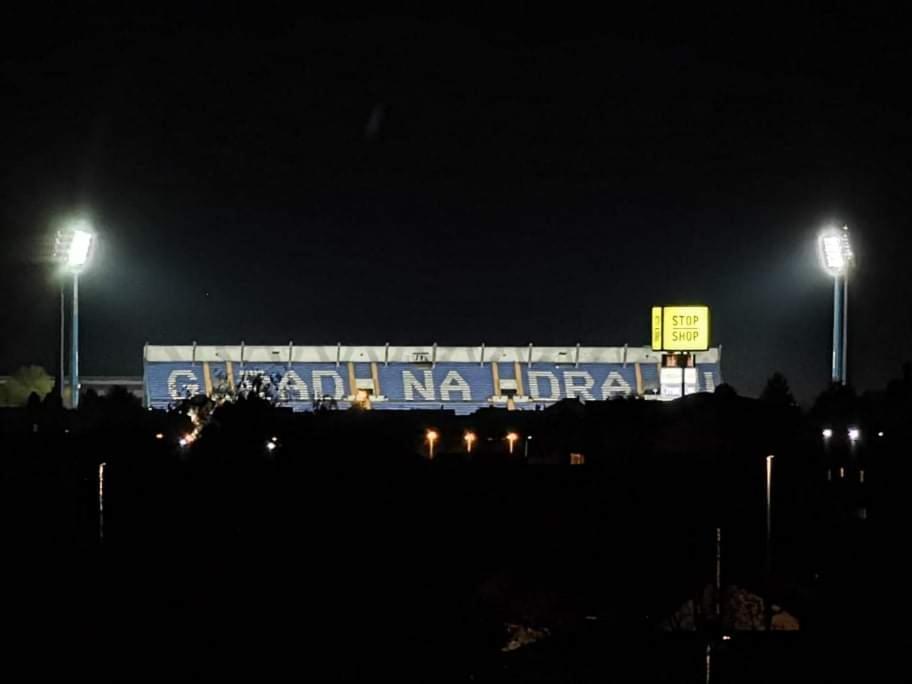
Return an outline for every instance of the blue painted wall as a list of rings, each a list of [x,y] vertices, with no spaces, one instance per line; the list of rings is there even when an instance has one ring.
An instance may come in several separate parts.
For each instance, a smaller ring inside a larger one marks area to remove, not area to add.
[[[374,409],[445,408],[467,413],[492,404],[490,399],[495,393],[492,364],[457,363],[436,365],[392,363],[388,365],[376,364],[380,393],[387,401],[373,401]],[[516,409],[530,409],[570,397],[586,400],[603,400],[637,393],[634,364],[580,364],[578,368],[571,365],[520,364],[520,377],[524,392],[532,402],[516,402]],[[237,388],[250,376],[261,374],[270,377],[271,389],[282,404],[291,406],[296,410],[312,410],[314,397],[330,396],[336,399],[340,408],[348,408],[348,403],[343,399],[355,393],[350,384],[348,363],[318,363],[232,365],[232,381]],[[186,396],[205,392],[204,363],[147,362],[143,369],[149,406],[161,408]],[[700,391],[711,391],[722,382],[719,364],[698,364],[698,382]],[[642,364],[643,393],[658,392],[658,371],[654,364]],[[213,389],[229,382],[226,364],[212,362],[208,366]],[[499,363],[499,379],[515,381],[515,364]],[[370,364],[355,363],[356,380],[372,380]]]

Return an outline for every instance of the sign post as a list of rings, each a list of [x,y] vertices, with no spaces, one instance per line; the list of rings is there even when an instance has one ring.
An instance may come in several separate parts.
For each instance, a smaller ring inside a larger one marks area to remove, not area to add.
[[[678,363],[681,367],[681,397],[685,397],[686,387],[686,371],[691,354],[698,351],[706,351],[710,345],[710,311],[708,306],[652,306],[651,327],[652,350],[657,351],[674,352]]]

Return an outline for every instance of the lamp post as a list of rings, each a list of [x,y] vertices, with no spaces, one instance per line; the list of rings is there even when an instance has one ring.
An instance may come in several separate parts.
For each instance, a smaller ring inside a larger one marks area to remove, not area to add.
[[[846,361],[847,353],[847,340],[848,276],[850,268],[854,262],[854,256],[850,245],[847,225],[841,229],[829,228],[822,231],[818,238],[818,252],[823,269],[834,278],[834,308],[833,329],[832,380],[837,383],[846,384],[847,366]]]
[[[765,617],[765,628],[769,631],[772,627],[772,599],[771,595],[772,581],[772,486],[773,464],[774,455],[767,455],[766,460],[765,506],[766,522],[765,569],[766,596],[764,601]]]
[[[439,435],[435,430],[429,429],[426,433],[426,439],[428,443],[428,453],[429,459],[434,459],[434,447]]]
[[[88,221],[80,220],[70,224],[58,233],[56,256],[63,261],[65,269],[71,273],[73,278],[73,293],[70,372],[71,408],[78,409],[79,393],[78,348],[78,281],[80,273],[88,263],[94,242],[95,236]]]
[[[65,303],[65,286],[62,280],[60,286],[60,337],[59,342],[60,346],[59,353],[59,372],[58,377],[61,406],[65,398]]]

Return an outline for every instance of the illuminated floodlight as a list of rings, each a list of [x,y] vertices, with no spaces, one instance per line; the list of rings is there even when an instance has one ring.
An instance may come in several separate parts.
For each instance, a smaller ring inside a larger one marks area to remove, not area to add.
[[[266,447],[268,451],[272,452],[277,446],[276,442],[272,440],[271,440],[267,442]]]
[[[833,276],[843,275],[851,264],[854,258],[849,240],[847,226],[840,229],[833,227],[823,230],[818,237],[818,248],[820,261],[823,269]]]
[[[72,274],[73,282],[72,299],[73,303],[70,366],[71,408],[78,408],[79,399],[78,340],[78,286],[79,274],[89,262],[95,240],[95,234],[89,221],[81,219],[68,222],[57,234],[54,252],[54,258],[68,271]],[[61,334],[61,358],[63,354],[63,338]],[[63,293],[61,289],[61,306],[63,299]],[[61,328],[63,324],[61,316]]]
[[[55,247],[55,255],[70,271],[78,271],[84,268],[90,259],[95,240],[95,234],[87,220],[79,220],[70,223],[63,229],[58,232]]]
[[[849,439],[853,442],[857,441],[860,437],[860,430],[856,427],[850,427],[848,430]]]
[[[879,431],[877,434],[878,437],[882,437],[884,436],[884,432],[883,431]]]
[[[831,428],[826,428],[822,430],[822,435],[824,439],[828,439],[832,437],[833,432]]]

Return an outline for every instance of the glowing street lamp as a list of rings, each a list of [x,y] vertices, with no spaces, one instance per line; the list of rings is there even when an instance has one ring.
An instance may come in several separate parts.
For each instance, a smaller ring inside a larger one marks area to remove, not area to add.
[[[822,231],[818,238],[818,249],[821,267],[834,278],[834,309],[833,332],[832,381],[846,384],[847,311],[848,274],[851,267],[855,262],[849,239],[847,226],[840,229],[831,227]]]
[[[470,431],[465,433],[464,438],[466,445],[467,453],[471,453],[473,445],[477,438],[476,434]]]
[[[73,297],[70,369],[71,399],[71,408],[78,408],[79,394],[78,349],[78,275],[87,265],[90,259],[95,240],[95,234],[88,222],[84,220],[78,220],[69,224],[62,230],[58,232],[55,249],[55,255],[63,264],[64,268],[73,274]],[[63,314],[63,297],[61,292],[61,317]],[[61,338],[61,349],[64,342]],[[63,357],[61,351],[61,363]]]
[[[509,453],[512,454],[514,450],[515,443],[519,438],[518,434],[514,432],[509,432],[506,436],[509,446]]]
[[[440,435],[433,429],[429,429],[426,433],[426,439],[428,443],[429,453],[429,458],[433,460],[434,454],[434,446]]]

